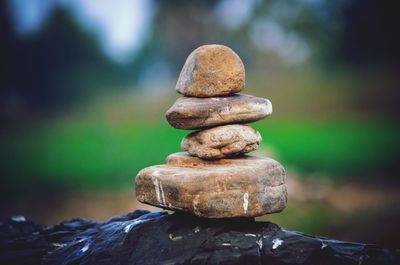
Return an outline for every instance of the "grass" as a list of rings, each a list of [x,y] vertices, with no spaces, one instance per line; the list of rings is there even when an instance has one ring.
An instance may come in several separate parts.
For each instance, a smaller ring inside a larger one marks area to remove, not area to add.
[[[7,172],[7,186],[16,191],[44,185],[66,188],[119,188],[132,184],[134,177],[140,169],[151,165],[163,163],[167,155],[180,150],[179,143],[187,132],[174,129],[161,120],[111,122],[104,120],[81,119],[81,118],[45,123],[41,126],[22,131],[10,133],[1,138],[3,148],[0,153]],[[400,146],[396,136],[400,134],[400,127],[391,121],[332,120],[328,121],[302,120],[293,121],[272,119],[253,124],[263,135],[263,147],[272,151],[272,156],[286,166],[308,174],[318,173],[319,175],[340,176],[350,176],[354,174],[365,176],[375,176],[396,164],[396,153]]]
[[[353,119],[349,120],[291,121],[279,121],[258,123],[255,127],[259,129],[264,139],[263,144],[271,146],[280,160],[299,171],[306,173],[317,173],[324,175],[329,175],[342,176],[350,174],[359,174],[369,177],[378,174],[386,174],[395,167],[398,159],[397,151],[400,146],[398,139],[400,128],[397,123],[386,120],[362,120]]]

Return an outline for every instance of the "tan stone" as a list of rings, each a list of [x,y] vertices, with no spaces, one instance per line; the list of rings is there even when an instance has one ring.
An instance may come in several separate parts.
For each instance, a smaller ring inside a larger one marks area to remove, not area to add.
[[[223,45],[204,45],[193,51],[188,57],[182,69],[176,85],[176,90],[180,93],[186,96],[203,97],[221,96],[242,91],[245,83],[245,72],[243,63],[237,54],[231,49]]]
[[[186,152],[178,152],[169,155],[166,159],[167,165],[181,167],[198,167],[221,166],[223,165],[228,166],[233,165],[250,166],[254,166],[255,164],[262,165],[262,164],[269,165],[275,162],[279,165],[279,163],[274,160],[269,158],[261,157],[246,155],[241,155],[237,157],[233,158],[226,158],[214,160],[206,160],[196,157],[192,156]],[[284,177],[282,181],[281,174],[277,174],[273,173],[269,178],[271,179],[272,176],[278,176],[278,179],[271,182],[273,186],[282,184],[284,181]],[[276,168],[279,169],[279,167]]]
[[[208,161],[195,157],[190,157],[186,152],[169,155],[167,165],[159,165],[146,168],[140,171],[136,178],[136,195],[138,200],[148,204],[167,209],[185,211],[199,216],[211,218],[240,217],[253,217],[281,211],[285,208],[287,199],[284,168],[277,162],[272,159],[248,156],[232,159],[223,159],[212,161]]]
[[[205,159],[217,159],[226,157],[230,157],[256,150],[261,142],[261,136],[259,132],[248,126],[235,124],[233,125],[227,125],[215,127],[191,133],[184,138],[181,143],[181,147],[190,154]]]
[[[266,99],[244,94],[234,94],[229,96],[208,98],[182,97],[178,98],[171,108],[166,113],[166,117],[169,123],[174,127],[180,129],[197,129],[214,126],[236,123],[244,123],[253,122],[264,118],[268,116],[272,113],[272,105],[270,101]]]

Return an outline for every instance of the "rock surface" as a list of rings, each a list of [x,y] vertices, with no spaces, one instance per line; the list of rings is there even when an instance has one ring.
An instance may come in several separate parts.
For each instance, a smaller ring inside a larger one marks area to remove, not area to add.
[[[287,193],[285,184],[285,172],[283,167],[273,159],[248,156],[234,159],[225,159],[221,161],[208,163],[204,160],[179,153],[168,159],[169,164],[153,166],[141,170],[136,177],[136,196],[139,201],[162,208],[187,212],[203,217],[212,218],[239,217],[252,217],[281,211],[286,207]]]
[[[233,95],[222,97],[205,98],[185,97],[178,98],[171,108],[166,113],[166,117],[169,123],[174,127],[180,129],[197,129],[221,125],[236,123],[244,123],[253,122],[264,118],[268,116],[272,113],[272,105],[270,101],[266,99],[244,94],[233,94]]]
[[[237,54],[231,48],[221,45],[204,45],[193,51],[188,57],[182,69],[175,89],[180,93],[186,96],[203,97],[221,96],[242,91],[245,83],[245,72],[243,63]]]
[[[115,217],[105,222],[77,219],[66,221],[54,226],[39,225],[29,221],[16,221],[10,218],[0,220],[0,264],[83,264],[95,264],[100,265],[119,264],[123,265],[134,264],[148,265],[168,264],[172,265],[201,264],[218,264],[245,265],[250,264],[281,265],[285,264],[302,265],[331,265],[372,264],[381,265],[400,264],[400,250],[383,248],[376,245],[360,243],[353,243],[306,235],[299,232],[288,231],[271,222],[257,222],[251,218],[221,219],[205,219],[179,213],[169,215],[165,212],[150,212],[142,210],[137,210],[126,215]]]
[[[255,157],[257,156],[242,155],[234,158],[226,158],[215,160],[204,160],[190,155],[186,152],[178,152],[169,155],[166,159],[167,165],[179,167],[204,167],[215,165],[223,165],[227,166],[234,165],[238,165],[251,166],[255,162],[251,160],[265,159],[266,160],[272,160],[268,158]],[[278,180],[276,181],[279,183],[282,181]]]
[[[242,125],[224,125],[191,133],[182,140],[181,144],[181,148],[190,154],[204,159],[216,159],[233,156],[253,151],[257,149],[262,139],[258,131],[248,126]]]

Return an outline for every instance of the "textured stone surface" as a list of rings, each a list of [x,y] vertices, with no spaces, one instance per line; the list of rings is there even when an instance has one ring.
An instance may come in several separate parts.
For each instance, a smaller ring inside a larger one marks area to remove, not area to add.
[[[187,59],[182,69],[176,85],[176,90],[180,93],[186,96],[205,97],[221,96],[242,91],[245,83],[245,72],[243,63],[237,54],[231,48],[221,45],[205,45],[198,48],[191,53]]]
[[[241,154],[253,151],[257,149],[262,139],[258,131],[248,126],[234,124],[236,125],[228,125],[220,126],[191,133],[182,140],[181,145],[182,149],[183,149],[192,155],[205,159],[217,159]]]
[[[272,113],[272,105],[270,101],[266,99],[244,94],[233,94],[233,95],[222,97],[205,98],[185,97],[178,98],[171,108],[166,113],[166,117],[169,123],[174,127],[180,129],[197,129],[214,126],[236,123],[244,123],[253,122],[264,118]]]
[[[287,196],[285,183],[285,170],[278,162],[268,158],[245,156],[235,159],[223,159],[217,162],[213,161],[208,162],[199,158],[191,157],[184,153],[178,153],[168,158],[168,164],[149,167],[140,171],[136,178],[136,196],[139,201],[163,208],[188,212],[199,216],[211,218],[238,217],[247,217],[260,216],[267,213],[280,212],[286,205]]]
[[[251,218],[217,219],[206,219],[180,213],[169,214],[165,212],[150,212],[142,210],[137,210],[125,215],[112,218],[105,222],[94,221],[83,219],[73,219],[54,226],[38,225],[28,220],[23,222],[9,218],[0,220],[0,264],[95,264],[100,265],[119,264],[123,265],[134,264],[168,264],[172,265],[201,264],[218,264],[245,265],[250,264],[281,265],[285,264],[302,265],[327,265],[372,264],[379,265],[400,264],[400,251],[396,249],[389,249],[370,244],[345,242],[286,230],[271,222],[258,222]]]
[[[196,157],[190,155],[186,152],[178,152],[169,155],[166,160],[167,165],[179,167],[197,167],[220,166],[229,166],[233,165],[252,166],[256,163],[266,164],[269,162],[275,161],[269,158],[246,155],[242,155],[234,158],[226,158],[215,160],[206,160]],[[278,185],[282,183],[282,180],[278,174],[279,178],[272,182],[274,185]]]

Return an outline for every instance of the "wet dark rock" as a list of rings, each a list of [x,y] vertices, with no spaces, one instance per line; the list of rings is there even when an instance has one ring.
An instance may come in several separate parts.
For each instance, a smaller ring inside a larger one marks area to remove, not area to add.
[[[386,249],[375,245],[359,243],[352,243],[305,235],[299,232],[287,231],[270,222],[256,222],[253,218],[207,219],[181,213],[177,213],[169,215],[165,212],[151,212],[138,210],[123,216],[115,217],[106,222],[101,222],[78,219],[63,222],[54,226],[38,225],[26,220],[9,218],[0,221],[0,264],[400,264],[400,250]]]

